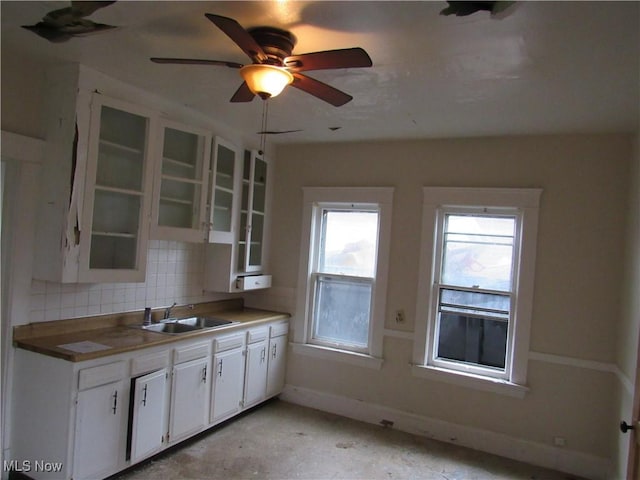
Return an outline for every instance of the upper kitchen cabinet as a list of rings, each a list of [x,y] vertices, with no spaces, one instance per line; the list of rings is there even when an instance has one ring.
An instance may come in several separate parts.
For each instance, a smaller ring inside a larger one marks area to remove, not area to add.
[[[86,69],[76,65],[47,71],[47,100],[43,114],[45,119],[47,154],[42,164],[36,227],[38,240],[34,255],[34,279],[68,283],[87,282],[127,282],[144,281],[151,204],[152,172],[149,135],[156,123],[156,114],[152,111],[109,98],[99,93]]]
[[[268,232],[268,214],[270,199],[269,170],[268,161],[256,151],[246,150],[240,166],[235,163],[234,175],[240,181],[234,182],[233,201],[228,196],[226,202],[232,202],[232,210],[236,209],[236,197],[239,197],[239,212],[232,214],[230,220],[224,220],[224,227],[232,231],[222,236],[214,227],[213,236],[214,240],[206,247],[206,263],[204,279],[205,290],[221,292],[237,292],[255,289],[267,288],[271,286],[271,276],[263,274],[265,270]],[[221,213],[214,209],[214,226],[216,221],[215,217]],[[233,222],[237,222],[237,228],[233,228]],[[231,153],[224,153],[230,159]],[[226,189],[228,194],[232,189]]]
[[[161,158],[156,162],[156,167],[151,234],[151,238],[192,242],[202,242],[206,213],[207,184],[211,143],[211,138],[209,133],[163,120],[158,142],[161,147]]]
[[[261,272],[263,267],[263,260],[265,248],[265,234],[267,207],[267,184],[268,162],[256,150],[245,151],[242,182],[242,195],[240,215],[240,222],[238,246],[237,269],[238,273],[246,273]]]
[[[209,228],[207,238],[209,242],[228,244],[233,244],[236,240],[235,236],[237,229],[237,212],[240,201],[241,174],[242,170],[240,150],[234,145],[219,137],[215,137],[213,148],[211,167],[209,174],[209,197],[207,205],[208,209],[208,224]]]
[[[92,99],[83,212],[80,233],[80,255],[78,280],[82,282],[127,282],[144,281],[145,275],[152,179],[152,171],[149,135],[153,128],[153,113],[142,108],[94,94]]]

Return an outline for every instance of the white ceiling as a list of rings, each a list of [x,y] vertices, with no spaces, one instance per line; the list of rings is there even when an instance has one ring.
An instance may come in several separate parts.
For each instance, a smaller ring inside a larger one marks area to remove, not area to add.
[[[268,25],[290,30],[298,39],[294,54],[358,46],[366,49],[373,61],[373,68],[308,72],[312,76],[352,95],[354,100],[338,109],[292,87],[269,102],[269,130],[300,129],[304,131],[270,137],[274,143],[405,138],[581,132],[637,131],[640,106],[640,2],[517,2],[500,18],[492,18],[486,11],[465,17],[439,16],[446,2],[383,2],[379,1],[313,2],[280,0],[252,2],[144,2],[120,1],[96,12],[88,18],[122,28],[54,45],[19,26],[37,23],[48,11],[66,6],[69,2],[1,2],[2,26],[2,55],[33,56],[44,62],[75,61],[210,115],[247,134],[259,131],[262,106],[258,97],[248,104],[229,104],[229,99],[242,81],[236,69],[206,66],[159,65],[148,61],[151,56],[202,58],[248,63],[248,57],[223,33],[204,16],[205,12],[232,17],[245,27]]]

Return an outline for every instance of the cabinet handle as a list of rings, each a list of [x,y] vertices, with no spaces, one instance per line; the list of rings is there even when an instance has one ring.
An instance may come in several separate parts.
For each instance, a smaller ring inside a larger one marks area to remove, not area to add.
[[[219,367],[218,376],[221,377],[222,375],[223,361],[221,358],[219,361]]]
[[[275,344],[273,345],[272,358],[274,359],[276,358],[276,354],[277,344]]]
[[[261,352],[261,363],[265,363],[264,362],[266,358],[266,347],[263,347],[262,351]]]
[[[207,375],[207,366],[205,365],[203,369],[202,382],[205,383],[206,383]]]
[[[112,410],[114,415],[116,414],[117,410],[117,403],[118,391],[116,390],[113,395],[113,405]]]
[[[146,406],[147,393],[147,389],[148,385],[146,383],[143,390],[143,396],[142,405],[145,406]]]

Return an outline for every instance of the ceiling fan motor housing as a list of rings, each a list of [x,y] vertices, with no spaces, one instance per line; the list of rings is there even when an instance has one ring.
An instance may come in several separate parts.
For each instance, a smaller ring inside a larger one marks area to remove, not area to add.
[[[293,49],[297,41],[295,36],[291,32],[273,27],[256,27],[246,30],[262,48],[268,59],[265,63],[278,66],[283,66],[285,58],[290,56]]]

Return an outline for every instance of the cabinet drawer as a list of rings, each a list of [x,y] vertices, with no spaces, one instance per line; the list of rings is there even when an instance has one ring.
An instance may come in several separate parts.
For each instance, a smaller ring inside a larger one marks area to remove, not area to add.
[[[236,281],[236,287],[240,290],[251,290],[258,289],[267,288],[271,287],[272,277],[271,275],[251,275],[249,276],[238,277]]]
[[[288,333],[289,326],[288,322],[282,322],[271,326],[270,337],[272,338],[280,336],[287,335]]]
[[[140,356],[132,359],[131,362],[131,375],[135,376],[168,367],[169,363],[169,354],[168,350],[163,352],[157,352]]]
[[[239,334],[229,335],[218,337],[214,339],[213,344],[214,353],[216,353],[236,348],[242,347],[244,343],[244,332]]]
[[[265,326],[265,327],[250,329],[247,333],[247,343],[253,343],[261,341],[267,338],[269,334],[269,327]]]
[[[78,388],[80,391],[117,381],[125,377],[126,371],[126,364],[124,361],[120,361],[104,365],[93,367],[83,369],[79,371],[79,375]]]
[[[201,343],[180,348],[174,349],[174,356],[173,360],[176,364],[208,356],[210,351],[210,343]]]

